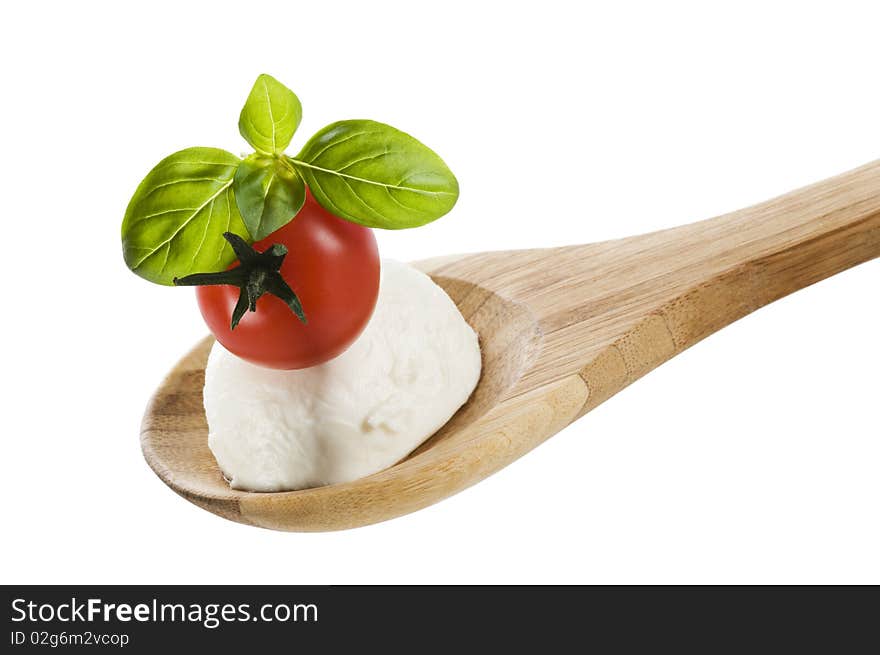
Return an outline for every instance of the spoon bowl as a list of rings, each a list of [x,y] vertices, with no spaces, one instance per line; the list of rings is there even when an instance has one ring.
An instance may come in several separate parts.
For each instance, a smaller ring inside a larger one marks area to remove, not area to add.
[[[448,256],[415,264],[444,288],[479,335],[483,360],[482,376],[470,399],[443,428],[395,466],[353,482],[290,492],[257,493],[230,489],[210,452],[202,400],[204,370],[212,340],[205,338],[174,367],[155,393],[142,420],[141,443],[146,460],[159,477],[182,497],[223,517],[251,525],[289,531],[337,530],[375,523],[420,509],[466,488],[512,462],[655,367],[729,323],[774,300],[880,254],[880,161],[747,209],[673,229],[607,242],[569,247]]]
[[[419,485],[420,466],[439,463],[437,456],[464,448],[470,440],[471,429],[515,385],[540,347],[541,335],[538,323],[526,309],[472,284],[437,275],[434,280],[449,294],[469,323],[481,337],[482,371],[480,380],[468,401],[441,429],[395,466],[351,483],[287,492],[250,492],[231,489],[207,446],[208,429],[203,408],[204,371],[214,339],[206,336],[174,368],[156,392],[145,414],[142,427],[142,448],[147,461],[160,478],[179,494],[198,505],[220,515],[240,522],[285,530],[326,530],[353,527],[344,517],[353,512],[366,519],[356,525],[383,520],[388,503],[401,503],[399,515],[431,503],[422,500],[454,494],[454,487],[444,493],[445,486],[458,484],[458,478],[466,472],[459,466],[453,472],[453,480],[437,475]],[[420,490],[416,495],[400,493],[404,487]],[[330,515],[325,514],[328,504],[338,508]],[[365,504],[363,494],[369,490],[369,501]],[[386,507],[372,519],[371,513]]]

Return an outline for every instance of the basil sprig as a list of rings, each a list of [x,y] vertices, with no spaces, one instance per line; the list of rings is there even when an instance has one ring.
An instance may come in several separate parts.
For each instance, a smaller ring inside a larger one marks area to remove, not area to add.
[[[163,159],[139,185],[128,206],[122,226],[123,253],[127,265],[135,273],[157,284],[173,285],[173,280],[198,272],[209,273],[224,270],[237,258],[224,237],[225,232],[241,236],[248,243],[261,240],[291,221],[303,206],[307,185],[318,202],[330,212],[346,220],[373,228],[398,229],[421,226],[439,218],[453,208],[459,193],[457,180],[441,158],[418,140],[390,126],[370,120],[338,121],[318,131],[294,158],[284,153],[301,121],[302,109],[296,94],[269,75],[259,75],[239,116],[239,132],[256,152],[243,158],[215,148],[188,148]]]

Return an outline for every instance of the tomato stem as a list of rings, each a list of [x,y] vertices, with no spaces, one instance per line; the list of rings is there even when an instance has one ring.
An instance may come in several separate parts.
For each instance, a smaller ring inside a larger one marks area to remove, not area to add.
[[[173,279],[173,283],[178,286],[232,285],[240,288],[240,295],[231,316],[231,329],[234,330],[248,309],[255,313],[257,300],[266,293],[279,297],[303,323],[307,322],[301,303],[295,293],[281,276],[280,269],[288,251],[283,244],[275,244],[262,252],[258,252],[241,237],[231,232],[226,232],[222,235],[229,243],[239,260],[239,266],[221,272],[211,273],[197,273]]]

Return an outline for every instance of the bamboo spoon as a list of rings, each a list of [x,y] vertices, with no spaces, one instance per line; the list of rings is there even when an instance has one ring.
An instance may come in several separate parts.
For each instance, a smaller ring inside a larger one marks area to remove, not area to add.
[[[354,482],[293,492],[253,493],[229,489],[209,450],[202,401],[204,368],[212,340],[206,338],[177,364],[152,398],[143,421],[141,439],[145,459],[163,481],[186,499],[223,517],[251,525],[282,530],[311,531],[344,529],[378,522],[418,510],[462,490],[506,466],[649,371],[710,334],[770,302],[880,254],[880,161],[758,205],[702,222],[640,236],[582,246],[451,256],[417,264],[445,289],[480,336],[483,353],[483,378],[469,401],[446,426],[403,461],[390,468]]]

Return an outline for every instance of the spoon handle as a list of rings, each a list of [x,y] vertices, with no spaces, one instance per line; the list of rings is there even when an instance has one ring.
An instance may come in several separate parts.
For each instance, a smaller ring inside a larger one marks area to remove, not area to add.
[[[629,249],[631,260],[643,269],[629,283],[655,287],[657,296],[641,296],[637,302],[645,309],[655,306],[647,320],[629,329],[629,337],[649,355],[627,362],[626,384],[709,335],[765,305],[844,270],[880,256],[880,160],[854,170],[760,204],[715,218],[657,234],[655,239],[636,237],[623,247]],[[604,400],[601,394],[593,394],[582,414]],[[638,249],[653,243],[651,258],[638,254]],[[651,334],[640,340],[639,330]],[[656,277],[663,283],[646,282]],[[591,371],[581,370],[586,380]],[[602,362],[593,364],[594,371]]]
[[[542,355],[523,376],[520,393],[577,373],[590,387],[589,399],[579,416],[653,368],[712,333],[768,303],[880,254],[880,165],[879,161],[754,206],[708,220],[648,234],[595,244],[557,248],[490,253],[438,260],[428,268],[436,275],[465,279],[528,308],[539,323],[543,338]]]
[[[700,265],[704,283],[718,282],[721,277],[734,278],[741,290],[747,291],[754,309],[851,267],[880,255],[880,160],[857,169],[743,210],[681,228],[682,235],[689,245],[704,255]]]

